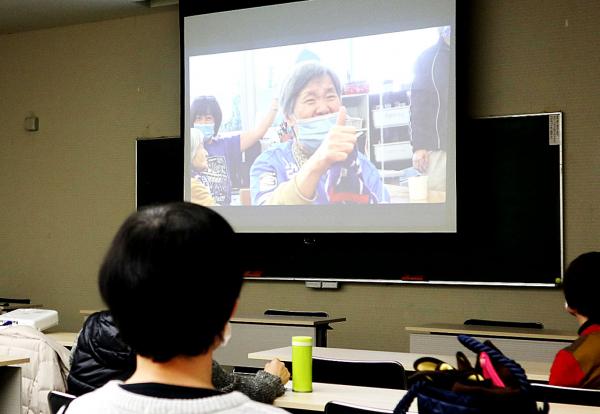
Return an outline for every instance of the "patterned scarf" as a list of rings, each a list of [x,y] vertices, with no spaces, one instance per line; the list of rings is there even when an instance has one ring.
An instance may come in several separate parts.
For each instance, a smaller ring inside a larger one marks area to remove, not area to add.
[[[372,204],[376,203],[376,198],[364,183],[361,166],[358,157],[358,153],[356,145],[352,152],[345,161],[336,163],[330,168],[326,186],[330,204]]]
[[[377,199],[364,183],[360,163],[358,159],[358,153],[356,145],[354,149],[345,161],[336,163],[330,167],[326,181],[327,195],[331,204],[375,204]],[[304,152],[295,139],[292,144],[292,154],[299,168],[310,158],[310,155]]]

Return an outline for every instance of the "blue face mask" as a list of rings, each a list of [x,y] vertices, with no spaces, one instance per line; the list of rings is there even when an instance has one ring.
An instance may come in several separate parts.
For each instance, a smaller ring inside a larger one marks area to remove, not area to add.
[[[201,124],[197,123],[195,125],[194,123],[194,128],[198,129],[202,132],[203,136],[203,142],[206,142],[213,138],[214,134],[214,127],[215,127],[214,123]]]
[[[303,148],[311,154],[315,152],[316,150],[327,136],[332,127],[336,124],[338,113],[334,113],[298,120],[295,126],[295,131],[296,137]]]

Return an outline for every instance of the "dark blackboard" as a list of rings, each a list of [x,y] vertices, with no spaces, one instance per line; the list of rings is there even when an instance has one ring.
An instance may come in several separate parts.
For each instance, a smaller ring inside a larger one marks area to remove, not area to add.
[[[553,286],[562,273],[563,257],[562,228],[562,173],[560,124],[554,135],[550,133],[551,120],[563,120],[560,113],[482,118],[465,121],[457,137],[456,149],[457,233],[361,233],[357,234],[243,233],[238,236],[243,247],[239,250],[246,270],[265,279],[292,280],[326,280],[395,283],[446,283],[494,285],[499,284],[538,285]],[[137,140],[137,206],[183,199],[183,140],[176,138]]]
[[[513,116],[471,119],[465,139],[457,138],[457,173],[459,230],[465,241],[465,272],[471,279],[494,282],[552,283],[562,275],[562,157],[561,153],[562,113],[547,113]]]
[[[253,275],[271,279],[359,281],[390,283],[407,283],[553,286],[561,278],[563,265],[562,214],[561,113],[551,113],[463,120],[457,133],[456,152],[457,233],[263,234],[242,234],[248,266]],[[551,123],[555,132],[551,135]]]
[[[162,137],[158,138],[140,138],[136,140],[136,207],[139,208],[148,205],[158,203],[183,200],[184,163],[183,156],[183,140],[178,137]]]

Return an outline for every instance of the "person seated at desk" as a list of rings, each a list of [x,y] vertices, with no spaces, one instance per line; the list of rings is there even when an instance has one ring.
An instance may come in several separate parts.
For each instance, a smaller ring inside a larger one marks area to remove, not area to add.
[[[156,413],[263,413],[284,414],[284,410],[254,401],[236,390],[226,394],[216,389],[212,379],[213,351],[225,341],[227,324],[236,307],[243,280],[240,264],[234,249],[225,261],[209,260],[198,266],[198,248],[208,258],[220,257],[222,246],[233,246],[236,242],[232,228],[219,214],[208,208],[186,202],[178,202],[144,208],[130,215],[119,229],[103,261],[99,274],[100,293],[110,312],[124,342],[131,346],[136,355],[136,369],[126,381],[112,380],[103,386],[72,401],[67,410],[67,414]]]
[[[389,202],[390,197],[376,168],[356,147],[357,132],[355,127],[346,125],[346,110],[341,104],[341,88],[339,79],[333,71],[317,62],[307,62],[298,65],[286,81],[282,90],[280,101],[284,117],[293,139],[269,148],[256,159],[250,170],[250,191],[253,205],[296,205],[346,203],[373,204]]]
[[[79,396],[92,391],[115,379],[125,380],[132,375],[136,367],[136,360],[135,353],[121,338],[112,317],[108,311],[101,311],[88,316],[71,352],[71,367],[67,381],[69,393]],[[277,359],[273,359],[260,371],[255,375],[241,375],[225,371],[216,361],[212,361],[212,378],[214,386],[221,391],[228,392],[235,390],[240,391],[256,401],[270,403],[285,392],[284,384],[289,380],[290,374],[284,364]],[[224,340],[228,339],[230,328],[224,333]]]
[[[552,365],[549,380],[550,385],[586,388],[600,389],[600,304],[598,296],[600,289],[600,252],[589,252],[579,256],[571,262],[564,274],[563,289],[566,301],[565,306],[567,311],[576,318],[580,326],[578,333],[580,337],[569,346],[558,352]]]

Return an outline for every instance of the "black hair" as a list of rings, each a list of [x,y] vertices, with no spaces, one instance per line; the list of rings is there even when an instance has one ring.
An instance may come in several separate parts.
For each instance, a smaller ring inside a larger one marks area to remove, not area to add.
[[[235,235],[227,221],[214,211],[196,204],[182,202],[169,204],[147,207],[129,216],[119,229],[101,266],[99,277],[100,292],[111,313],[124,341],[130,345],[137,354],[159,362],[167,361],[178,355],[194,356],[206,353],[220,336],[232,312],[242,286],[242,273],[237,254]]]
[[[570,263],[564,274],[563,289],[565,298],[569,307],[575,310],[580,314],[591,319],[597,323],[600,322],[600,302],[597,297],[600,291],[600,252],[589,252],[580,255]]]
[[[220,126],[222,122],[222,111],[218,102],[214,96],[200,96],[194,100],[191,106],[190,115],[190,121],[191,123],[190,128],[193,128],[195,119],[199,116],[211,115],[214,119],[215,126],[214,127],[214,135],[216,136],[219,130]]]
[[[333,84],[336,90],[337,95],[341,98],[341,85],[338,76],[329,68],[316,61],[310,61],[297,64],[292,72],[288,77],[285,82],[282,89],[280,99],[280,104],[284,115],[287,117],[293,114],[293,110],[297,99],[300,93],[312,79],[327,75],[331,78]]]

